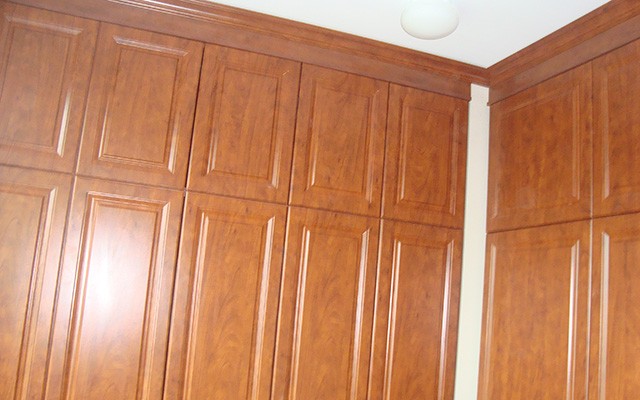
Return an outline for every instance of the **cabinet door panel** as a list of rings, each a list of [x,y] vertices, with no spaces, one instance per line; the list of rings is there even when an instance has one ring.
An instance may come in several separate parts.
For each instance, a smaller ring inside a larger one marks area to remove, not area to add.
[[[578,400],[586,398],[590,281],[590,222],[579,222],[489,235],[488,243],[482,351],[479,400],[542,399],[563,399]]]
[[[379,286],[376,308],[376,320],[373,368],[371,378],[370,399],[400,400],[409,399],[452,399],[453,395],[460,278],[462,233],[458,231],[410,224],[383,221]]]
[[[55,290],[69,195],[72,177],[57,174],[24,170],[14,168],[0,167],[0,288],[0,394],[1,399],[41,398],[54,305]]]
[[[594,123],[595,129],[594,158],[594,215],[603,216],[635,211],[640,211],[640,137],[640,82],[640,40],[605,55],[594,62]]]
[[[299,63],[252,53],[215,46],[206,45],[194,135],[189,188],[194,190],[283,203],[287,202],[290,179],[291,161],[300,69]]]
[[[326,399],[347,400],[365,399],[367,395],[367,381],[370,358],[376,267],[378,220],[293,208],[289,215],[285,273],[278,332],[273,399],[322,400]]]
[[[167,398],[202,399],[269,399],[275,342],[276,323],[283,255],[286,207],[189,193],[180,256],[168,369]]]
[[[376,216],[380,213],[388,84],[368,78],[312,66],[304,65],[302,75],[294,155],[293,180],[291,196],[291,204]]]
[[[79,169],[80,173],[112,179],[175,187],[184,187],[185,183],[199,71],[202,54],[202,44],[181,39],[107,24],[102,24],[98,40],[98,46],[89,97]]]
[[[387,146],[383,214],[387,218],[455,227],[462,227],[463,223],[468,103],[462,100],[391,84],[389,104],[389,121],[387,131]]]
[[[98,26],[95,22],[60,14],[5,3],[0,6],[0,77],[0,162],[9,164],[39,168],[55,171],[72,172],[75,166],[86,95]]]
[[[494,105],[491,111],[492,128],[490,150],[488,225],[491,231],[569,221],[589,218],[591,214],[591,166],[592,156],[591,143],[591,65],[587,64],[534,87]]]

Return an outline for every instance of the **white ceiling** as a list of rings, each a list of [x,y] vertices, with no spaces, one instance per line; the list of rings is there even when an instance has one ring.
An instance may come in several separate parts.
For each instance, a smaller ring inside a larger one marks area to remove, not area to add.
[[[413,0],[211,0],[215,2],[349,33],[484,67],[488,67],[606,3],[609,0],[451,0],[460,9],[460,23],[458,29],[446,38],[432,41],[415,39],[404,32],[399,24],[402,9]]]

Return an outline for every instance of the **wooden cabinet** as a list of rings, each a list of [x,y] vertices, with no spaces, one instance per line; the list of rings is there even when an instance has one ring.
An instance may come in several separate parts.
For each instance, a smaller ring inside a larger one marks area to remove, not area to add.
[[[232,196],[284,203],[288,202],[293,141],[300,69],[300,63],[217,46],[206,45],[194,133],[189,182],[189,189]]]
[[[202,53],[203,44],[177,38],[102,23],[98,40],[86,114],[78,173],[96,177],[180,188],[185,185],[193,120]]]
[[[53,171],[72,172],[75,167],[86,96],[98,26],[96,22],[2,2],[0,6],[0,37],[0,108],[0,163],[39,168]]]
[[[52,317],[66,215],[71,185],[71,177],[59,174],[4,167],[0,167],[0,368],[0,399],[42,398]]]
[[[488,216],[488,229],[493,231],[583,219],[588,219],[591,214],[592,151],[591,126],[591,64],[586,64],[502,101],[491,108],[491,122],[492,126],[490,150]]]
[[[405,220],[460,228],[463,224],[464,209],[466,151],[468,103],[462,100],[392,84],[390,89],[388,121],[383,214],[385,218]]]
[[[294,151],[292,185],[290,198],[292,204],[309,207],[374,216],[380,215],[388,87],[387,83],[364,77],[308,65],[303,65]]]
[[[453,399],[460,276],[462,231],[413,224],[384,221],[382,226],[376,319],[374,351],[370,383],[369,399],[401,400],[408,399]]]
[[[590,222],[572,223],[493,234],[488,236],[483,337],[479,400],[542,399],[586,399],[590,289]]]

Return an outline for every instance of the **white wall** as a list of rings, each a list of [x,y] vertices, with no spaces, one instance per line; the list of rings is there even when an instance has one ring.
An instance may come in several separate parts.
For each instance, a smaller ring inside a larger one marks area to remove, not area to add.
[[[465,210],[465,227],[464,231],[460,311],[455,391],[455,400],[476,400],[477,396],[482,316],[486,231],[487,187],[488,165],[489,122],[488,88],[472,85],[472,99],[470,105],[469,118],[466,203]]]

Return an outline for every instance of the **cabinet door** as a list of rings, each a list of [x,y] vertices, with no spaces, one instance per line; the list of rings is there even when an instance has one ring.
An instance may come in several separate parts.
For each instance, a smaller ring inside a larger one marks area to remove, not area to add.
[[[594,215],[603,216],[635,211],[640,211],[640,137],[640,62],[640,39],[594,61],[594,123],[595,129],[594,158]]]
[[[202,52],[202,44],[172,37],[102,23],[100,29],[87,108],[79,168],[81,174],[111,179],[182,188],[185,184],[195,104]]]
[[[207,44],[203,64],[203,71],[196,116],[189,181],[189,189],[207,192],[282,203],[287,203],[290,180],[291,161],[300,69],[299,63],[252,53]]]
[[[591,212],[591,163],[592,159],[591,120],[591,65],[586,64],[498,103],[491,109],[491,132],[489,176],[488,223],[490,231],[590,218]]]
[[[460,277],[462,231],[383,221],[380,257],[380,274],[376,310],[376,320],[373,369],[371,375],[370,399],[400,400],[413,399],[453,399]]]
[[[542,399],[561,399],[580,400],[586,398],[590,287],[590,222],[578,222],[489,235],[485,284],[485,301],[479,396],[480,400]]]
[[[590,399],[606,400],[640,398],[640,366],[637,362],[640,358],[640,294],[638,290],[640,283],[640,214],[594,220],[594,286],[592,328],[591,374]]]
[[[379,220],[331,213],[293,208],[289,215],[285,270],[277,342],[273,400],[349,400],[366,399],[370,357],[376,273],[376,261]]]
[[[0,168],[0,399],[31,399],[42,398],[50,330],[52,323],[56,283],[71,182],[71,177],[65,175],[4,167]]]
[[[72,172],[75,167],[86,95],[98,26],[96,22],[3,2],[0,6],[0,99],[0,163],[45,169],[53,171]]]
[[[389,103],[389,119],[387,131],[387,144],[383,214],[387,218],[454,227],[462,227],[464,210],[465,178],[468,103],[462,100],[397,85],[391,85]]]
[[[77,180],[72,205],[63,259],[63,269],[60,279],[55,329],[52,345],[52,366],[49,379],[48,393],[54,398],[91,400],[114,399],[161,399],[165,367],[171,298],[183,199],[181,192],[149,188],[81,178]]]
[[[307,65],[303,65],[294,153],[293,180],[290,203],[304,206],[374,216],[379,216],[380,211],[388,88],[387,83],[364,77]]]
[[[286,207],[281,206],[188,193],[173,315],[166,399],[269,399],[275,344],[276,325],[283,254]]]

